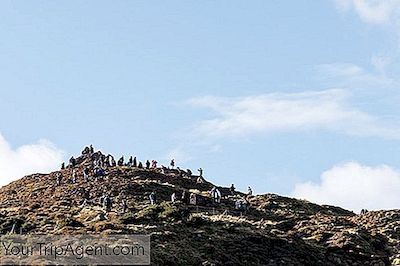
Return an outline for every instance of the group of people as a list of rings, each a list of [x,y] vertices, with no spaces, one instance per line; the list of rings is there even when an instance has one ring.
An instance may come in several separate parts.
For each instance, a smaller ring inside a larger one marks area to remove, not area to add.
[[[83,162],[85,157],[89,157],[93,163],[92,167],[86,166],[83,170],[83,182],[89,182],[92,175],[95,181],[106,175],[104,168],[106,167],[125,166],[150,169],[159,169],[157,165],[159,163],[155,160],[146,160],[144,168],[142,162],[138,161],[136,157],[131,156],[126,163],[123,155],[117,162],[111,154],[106,156],[100,153],[95,153],[93,146],[91,145],[84,148],[82,152],[83,159],[80,157],[76,159],[73,157],[70,158],[68,167],[71,168],[71,176],[70,183],[74,184],[77,183],[78,175],[77,169],[75,166]],[[198,204],[198,197],[196,193],[189,193],[183,190],[179,199],[177,193],[173,192],[171,195],[171,202],[174,203],[179,201],[186,204],[194,205]],[[181,176],[185,176],[192,177],[192,172],[189,168],[185,171],[176,166],[175,160],[171,159],[169,167],[161,166],[161,173],[166,174],[170,171]],[[106,213],[111,212],[113,205],[113,199],[105,192],[100,199],[100,203]],[[217,204],[221,203],[222,195],[220,190],[215,186],[208,192],[213,204]],[[235,209],[237,210],[244,211],[248,209],[249,205],[248,201],[240,199],[235,201]],[[156,191],[152,191],[149,195],[150,204],[153,205],[157,203],[157,198]],[[125,213],[128,209],[128,202],[126,198],[120,199],[122,212]],[[206,182],[203,176],[203,168],[198,169],[199,174],[196,180],[198,184]],[[63,182],[63,176],[61,172],[58,172],[55,177],[56,179],[56,186],[61,186]],[[235,195],[235,187],[233,183],[230,189],[231,195]],[[252,189],[248,187],[247,195],[252,196]],[[85,196],[82,206],[86,205],[89,201]],[[60,169],[66,169],[65,164],[63,163]]]
[[[182,191],[181,196],[180,202],[185,203],[185,204],[196,205],[197,203],[197,195],[194,193],[190,193],[188,197],[188,193],[186,191]],[[179,200],[178,196],[177,196],[176,192],[173,192],[171,195],[171,202],[174,203],[178,202]]]

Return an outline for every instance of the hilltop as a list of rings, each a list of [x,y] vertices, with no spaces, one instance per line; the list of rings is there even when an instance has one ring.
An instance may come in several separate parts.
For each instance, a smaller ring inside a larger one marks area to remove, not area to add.
[[[69,165],[64,169],[47,174],[35,174],[24,177],[0,189],[0,233],[5,234],[11,232],[26,234],[110,234],[131,233],[151,235],[152,265],[391,265],[400,265],[400,210],[376,211],[358,215],[339,207],[314,204],[306,201],[270,194],[250,196],[240,192],[231,193],[229,188],[218,187],[222,195],[221,203],[213,203],[208,192],[215,186],[207,181],[198,183],[198,177],[177,169],[143,168],[128,166],[112,166],[102,165],[106,175],[95,180],[93,173],[94,165],[107,157],[100,152],[86,152],[75,159],[74,166]],[[180,201],[171,203],[171,194],[175,192],[179,200],[183,191],[197,195],[197,204],[193,205]],[[113,205],[110,212],[105,213],[100,200],[105,192],[112,198]],[[234,207],[237,200],[249,203],[249,210],[239,210]],[[157,195],[157,204],[150,206],[149,195],[154,190]],[[123,214],[121,205],[123,200],[127,200],[128,210]],[[90,170],[89,180],[84,180],[83,172],[86,168]],[[76,182],[72,181],[72,168],[77,174]],[[56,179],[61,173],[62,183],[57,186]]]

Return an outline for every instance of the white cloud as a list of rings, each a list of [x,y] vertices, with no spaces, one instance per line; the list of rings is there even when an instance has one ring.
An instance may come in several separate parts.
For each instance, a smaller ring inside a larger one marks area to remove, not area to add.
[[[324,74],[331,77],[352,77],[362,75],[366,74],[365,73],[364,69],[354,64],[348,63],[335,63],[331,64],[322,64],[317,66],[317,70],[323,74]]]
[[[376,167],[365,166],[355,162],[349,162],[334,167],[326,171],[321,175],[321,179],[318,184],[310,182],[302,183],[296,185],[294,190],[292,196],[299,198],[303,198],[321,204],[327,204],[339,206],[358,212],[364,208],[369,210],[388,209],[394,209],[399,208],[400,196],[400,171],[392,168],[386,165],[374,166]]]
[[[63,158],[63,152],[60,150],[47,140],[41,140],[36,143],[22,146],[16,149],[12,149],[8,142],[4,138],[0,133],[0,186],[8,183],[24,176],[25,175],[41,172],[47,172],[59,168]]]
[[[382,90],[382,88],[390,88],[395,86],[398,82],[386,75],[386,69],[390,64],[392,60],[388,57],[377,55],[371,56],[371,70],[367,70],[355,64],[349,63],[339,63],[321,64],[316,66],[316,70],[317,76],[325,82],[330,82],[342,88],[352,89],[357,88],[372,90]]]
[[[351,135],[364,136],[375,136],[387,138],[400,138],[400,127],[393,122],[385,122],[367,113],[360,111],[350,105],[348,93],[342,90],[326,90],[324,91],[310,91],[298,93],[276,93],[245,97],[225,98],[209,96],[191,99],[187,102],[193,106],[211,109],[214,113],[214,118],[201,121],[197,124],[195,131],[203,136],[213,137],[244,136],[256,133],[272,133],[285,131],[313,130],[318,129],[335,131]]]
[[[364,22],[376,24],[387,24],[398,20],[399,13],[400,9],[400,0],[334,0],[339,8],[344,11],[348,11],[353,10]]]

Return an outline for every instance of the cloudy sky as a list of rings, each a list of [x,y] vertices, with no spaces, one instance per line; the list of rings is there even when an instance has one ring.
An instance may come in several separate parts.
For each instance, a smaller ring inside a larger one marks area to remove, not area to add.
[[[119,155],[135,155],[142,159],[156,159],[165,165],[172,156],[182,168],[203,167],[206,178],[220,185],[234,184],[243,191],[250,185],[256,193],[275,193],[307,199],[314,202],[338,205],[352,210],[397,208],[400,201],[400,84],[400,0],[252,1],[80,1],[66,1],[0,1],[0,8],[0,175],[0,186],[32,172],[47,172],[58,168],[62,161],[79,153],[83,146],[91,143],[105,152]]]

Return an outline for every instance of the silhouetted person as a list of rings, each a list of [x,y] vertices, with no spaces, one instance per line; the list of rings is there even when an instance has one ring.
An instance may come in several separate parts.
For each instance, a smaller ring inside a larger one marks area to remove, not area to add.
[[[90,154],[93,154],[94,153],[94,149],[92,145],[91,144],[89,148]]]
[[[137,160],[135,156],[133,160],[133,165],[131,166],[136,167],[137,167]]]
[[[173,170],[175,166],[175,161],[173,158],[170,162],[170,165]]]
[[[235,192],[235,187],[233,183],[230,188],[230,192],[233,196]]]
[[[123,166],[124,161],[124,157],[122,156],[118,161],[118,166]]]
[[[199,175],[201,177],[203,177],[203,169],[201,168],[198,169]]]
[[[61,165],[61,170],[64,170],[65,169],[65,165],[64,161]]]
[[[248,186],[248,190],[247,195],[250,196],[253,194],[252,190],[250,186]]]
[[[74,167],[76,163],[76,161],[74,157],[72,156],[69,161],[71,166]]]
[[[186,170],[188,177],[191,177],[192,175],[192,171],[189,169]]]
[[[149,169],[150,167],[150,163],[148,159],[146,162],[146,169]]]
[[[82,151],[81,154],[84,155],[91,153],[90,152],[90,148],[86,146]]]

